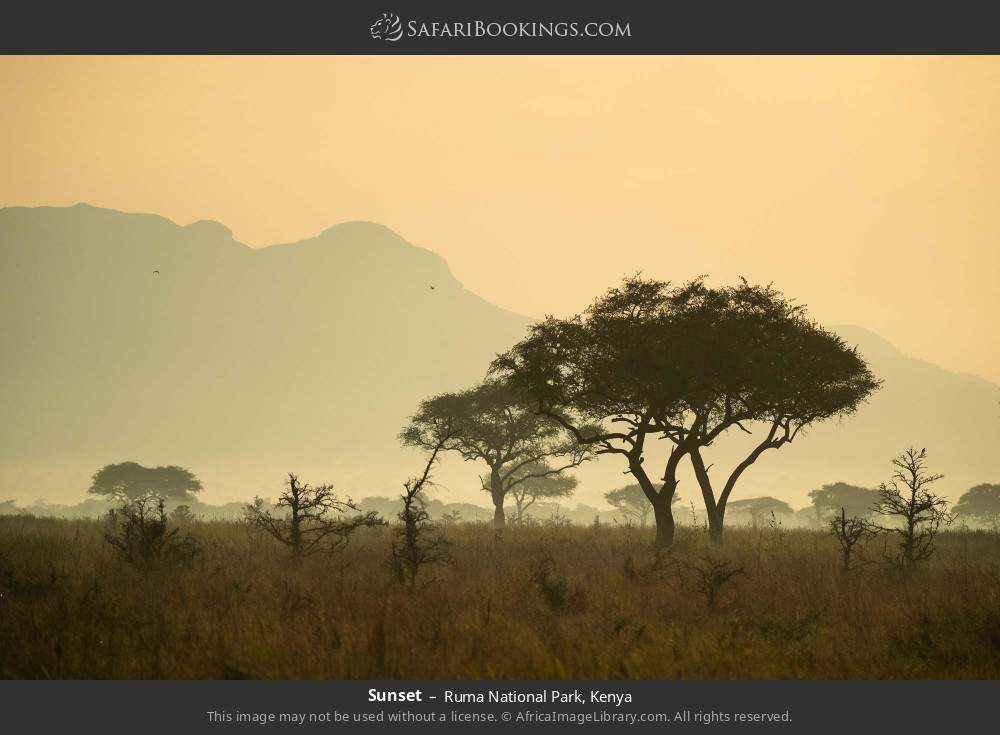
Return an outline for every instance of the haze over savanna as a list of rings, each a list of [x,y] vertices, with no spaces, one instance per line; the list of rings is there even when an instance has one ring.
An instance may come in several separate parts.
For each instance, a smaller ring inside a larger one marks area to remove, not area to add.
[[[907,441],[926,444],[947,477],[949,497],[996,476],[1000,335],[990,326],[998,307],[1000,151],[994,129],[1000,106],[1000,61],[993,58],[481,57],[445,58],[7,57],[0,64],[0,205],[14,207],[89,205],[113,210],[156,213],[174,222],[85,209],[0,212],[4,283],[4,419],[0,478],[6,498],[78,500],[97,466],[125,459],[188,464],[206,480],[206,501],[273,493],[287,465],[363,494],[393,494],[414,460],[394,440],[402,421],[430,391],[455,389],[480,379],[490,359],[518,339],[531,318],[575,313],[628,272],[677,282],[706,273],[710,283],[769,282],[809,306],[810,314],[860,347],[887,385],[848,423],[817,428],[807,440],[755,466],[744,488],[804,505],[808,489],[834,479],[873,485],[885,477],[888,459]],[[612,461],[581,469],[577,500],[594,503],[623,477]],[[445,495],[479,501],[476,469],[448,459],[440,471]],[[447,324],[447,337],[424,327]],[[680,495],[697,497],[690,480]]]

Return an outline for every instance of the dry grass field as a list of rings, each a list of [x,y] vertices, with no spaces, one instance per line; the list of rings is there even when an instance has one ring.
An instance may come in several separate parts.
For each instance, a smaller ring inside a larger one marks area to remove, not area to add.
[[[422,569],[413,590],[397,581],[388,562],[391,528],[361,529],[342,554],[294,561],[275,541],[240,523],[202,522],[187,527],[202,549],[190,564],[141,568],[122,561],[104,538],[105,523],[0,516],[0,677],[73,679],[360,678],[563,678],[720,679],[996,678],[1000,672],[1000,535],[956,530],[940,535],[937,555],[907,575],[875,563],[847,576],[840,571],[837,541],[823,532],[774,528],[729,528],[722,550],[710,548],[703,529],[681,527],[674,551],[657,559],[651,549],[651,529],[549,526],[509,528],[499,537],[488,527],[461,523],[444,528],[454,561]]]

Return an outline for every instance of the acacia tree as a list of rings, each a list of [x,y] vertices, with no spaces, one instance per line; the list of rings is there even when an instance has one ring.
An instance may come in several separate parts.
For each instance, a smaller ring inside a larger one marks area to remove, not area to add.
[[[777,515],[790,515],[794,511],[788,503],[768,496],[763,497],[751,498],[731,502],[727,505],[732,512],[749,514],[752,522],[755,526],[772,514]]]
[[[547,474],[551,468],[545,461],[525,466],[519,473],[527,476],[524,481],[513,484],[509,493],[515,503],[515,520],[519,523],[523,521],[527,510],[537,501],[571,497],[579,482],[576,477],[564,473],[554,474]],[[487,477],[480,477],[484,490],[490,492]]]
[[[818,521],[822,522],[834,515],[839,516],[842,509],[847,516],[862,519],[870,517],[879,498],[878,491],[874,489],[861,487],[842,482],[838,482],[824,485],[820,488],[809,491],[809,496],[816,511]]]
[[[147,496],[155,496],[170,500],[191,500],[202,488],[202,483],[190,470],[177,466],[161,466],[148,468],[133,461],[107,465],[94,474],[88,493],[119,499],[136,499]]]
[[[506,524],[504,502],[508,494],[525,483],[556,475],[587,460],[590,454],[589,449],[578,444],[557,424],[533,412],[515,393],[496,381],[488,380],[466,391],[441,394],[421,402],[416,413],[399,435],[404,445],[431,451],[439,445],[443,451],[457,452],[465,461],[483,461],[489,469],[488,479],[484,483],[494,504],[494,528],[503,528]],[[448,437],[441,434],[443,426],[448,426]]]
[[[960,497],[958,502],[953,509],[956,515],[973,518],[987,524],[995,531],[1000,528],[1000,485],[983,483],[972,487]]]
[[[677,467],[685,455],[690,456],[705,503],[713,540],[721,540],[726,504],[740,476],[765,451],[791,442],[807,425],[853,411],[879,384],[859,355],[835,336],[807,320],[800,309],[772,288],[741,283],[733,288],[710,289],[699,279],[679,287],[634,276],[610,290],[581,315],[565,320],[550,318],[532,327],[527,338],[492,363],[491,371],[535,403],[535,409],[564,425],[583,444],[593,445],[597,454],[621,454],[653,508],[659,547],[670,547],[675,532],[671,504],[677,485]],[[729,475],[717,496],[701,451],[734,426],[746,431],[757,421],[765,427],[766,436]],[[662,477],[654,482],[643,463],[650,439],[667,438],[670,444]]]
[[[934,540],[941,526],[950,524],[953,518],[947,511],[947,501],[930,490],[929,486],[943,478],[941,474],[929,474],[926,470],[926,451],[909,448],[892,460],[895,469],[889,482],[880,484],[876,512],[884,516],[897,519],[900,523],[892,527],[879,526],[880,530],[898,535],[900,539],[897,556],[893,560],[900,568],[909,569],[917,562],[931,557],[935,550]]]

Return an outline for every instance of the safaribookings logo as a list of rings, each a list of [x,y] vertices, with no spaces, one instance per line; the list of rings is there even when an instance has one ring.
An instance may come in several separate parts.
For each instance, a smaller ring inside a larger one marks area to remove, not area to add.
[[[380,19],[370,26],[370,34],[373,39],[391,42],[399,41],[403,34],[403,28],[399,16],[393,13],[383,13]]]
[[[479,20],[451,21],[443,22],[438,21],[408,20],[405,26],[397,14],[386,11],[369,29],[373,40],[391,42],[399,41],[405,35],[409,38],[564,38],[631,38],[631,30],[629,21],[530,21],[502,22]]]

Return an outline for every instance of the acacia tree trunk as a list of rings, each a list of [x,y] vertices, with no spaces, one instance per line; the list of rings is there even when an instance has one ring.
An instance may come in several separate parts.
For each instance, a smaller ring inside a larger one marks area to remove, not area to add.
[[[903,566],[910,569],[914,564],[915,551],[915,530],[916,524],[915,519],[912,514],[908,514],[905,518],[906,524],[902,556]]]
[[[300,519],[297,508],[293,508],[291,514],[290,525],[289,544],[295,557],[301,555],[302,551],[301,519]]]
[[[656,529],[656,546],[663,549],[669,549],[673,544],[675,532],[675,524],[671,506],[673,493],[668,494],[662,489],[652,502]]]
[[[728,498],[725,494],[716,501],[710,478],[699,451],[695,448],[690,455],[695,475],[702,493],[709,529],[709,536],[710,542],[717,545],[722,543],[724,526],[724,519],[726,502]]]
[[[709,537],[711,542],[715,544],[721,544],[723,539],[724,524],[725,506],[713,506],[707,510],[707,514],[709,526]]]
[[[503,486],[503,482],[498,469],[492,467],[490,485],[491,496],[494,506],[494,514],[493,525],[494,529],[503,529],[506,525],[506,521],[504,509],[505,492]]]
[[[766,446],[762,444],[732,472],[717,500],[706,467],[698,449],[693,449],[690,455],[696,478],[702,491],[709,527],[709,539],[714,544],[721,544],[723,540],[724,520],[727,502],[736,482],[744,470],[753,463]]]
[[[501,529],[505,528],[506,524],[505,512],[503,506],[502,498],[498,500],[499,499],[494,498],[494,503],[495,507],[493,525],[494,529]]]
[[[665,550],[670,549],[674,541],[675,529],[675,523],[672,511],[672,503],[677,484],[675,472],[681,453],[672,453],[665,472],[663,483],[658,492],[643,468],[638,454],[630,457],[630,471],[636,479],[653,508],[656,528],[656,547]]]
[[[748,456],[737,465],[729,476],[717,500],[713,489],[711,480],[698,447],[690,449],[690,457],[696,478],[702,491],[709,523],[710,540],[718,545],[722,543],[726,504],[738,480],[744,471],[752,465],[766,449],[776,448],[791,440],[787,438],[774,439],[780,424],[776,421],[772,426],[766,438],[751,451]]]

